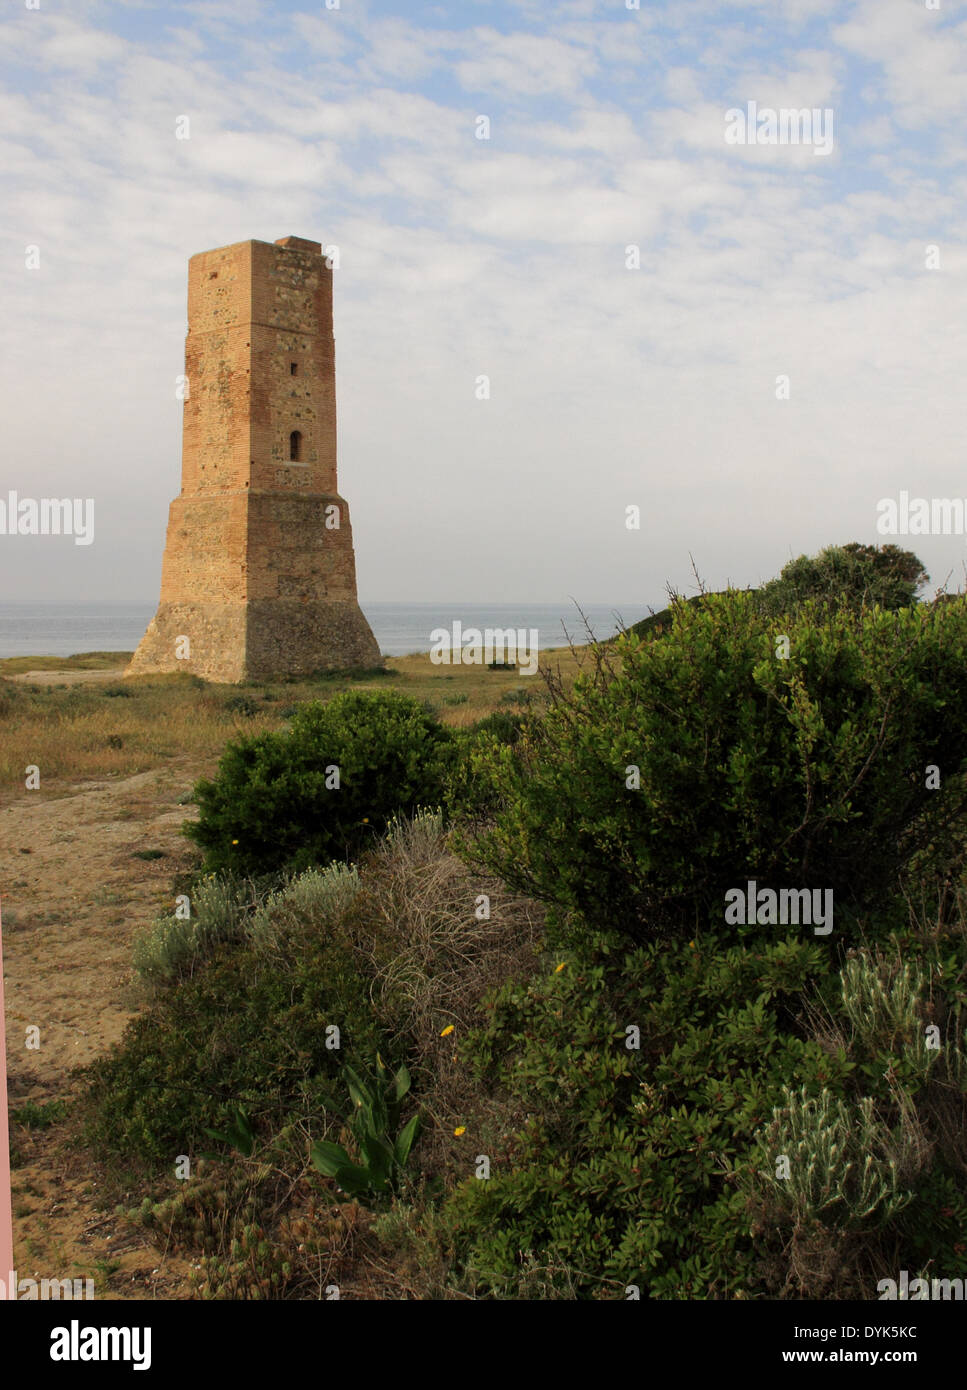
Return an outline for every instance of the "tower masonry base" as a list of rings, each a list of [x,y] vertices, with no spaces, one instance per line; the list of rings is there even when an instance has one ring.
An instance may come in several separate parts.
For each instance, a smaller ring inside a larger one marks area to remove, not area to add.
[[[367,621],[355,599],[293,599],[275,598],[231,603],[161,603],[144,636],[126,673],[130,676],[184,671],[214,682],[233,683],[356,667],[371,668],[382,663],[381,653]]]

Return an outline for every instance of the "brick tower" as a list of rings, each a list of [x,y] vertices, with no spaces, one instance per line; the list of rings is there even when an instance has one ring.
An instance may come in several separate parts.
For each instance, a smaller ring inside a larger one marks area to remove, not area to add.
[[[287,236],[274,244],[248,240],[190,258],[181,495],[171,503],[163,565],[160,602],[126,674],[190,671],[212,681],[231,682],[379,664],[379,648],[357,601],[355,567],[348,505],[337,493],[334,345],[332,326],[332,273],[317,242]]]

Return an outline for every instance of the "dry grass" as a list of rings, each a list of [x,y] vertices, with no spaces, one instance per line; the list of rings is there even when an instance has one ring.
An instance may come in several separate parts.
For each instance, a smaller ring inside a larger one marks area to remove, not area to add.
[[[124,669],[132,654],[125,652],[89,652],[66,657],[47,656],[43,657],[31,656],[10,657],[0,660],[0,673],[8,678],[27,673],[42,666],[45,671],[67,672],[82,671],[92,672]]]
[[[361,889],[349,914],[354,941],[374,982],[370,991],[376,1017],[389,1029],[406,1035],[412,1044],[411,1071],[424,1120],[419,1169],[429,1176],[466,1169],[466,1153],[454,1133],[472,1107],[479,1118],[481,1094],[458,1055],[458,1045],[471,1027],[481,1023],[480,1006],[485,996],[504,982],[534,973],[544,931],[544,909],[532,900],[516,895],[497,880],[475,877],[449,850],[436,816],[425,816],[399,825],[365,862]],[[489,900],[490,920],[478,920],[476,907],[484,894]]]
[[[91,653],[71,658],[10,658],[0,663],[0,805],[24,794],[27,766],[40,768],[40,787],[33,795],[60,796],[77,780],[128,776],[154,768],[167,760],[188,757],[195,763],[215,763],[227,741],[238,734],[283,729],[297,706],[312,700],[327,700],[345,689],[395,689],[428,702],[446,724],[461,728],[496,710],[519,708],[512,697],[521,690],[539,704],[545,684],[539,677],[521,677],[517,671],[490,671],[484,666],[434,666],[425,654],[388,660],[386,673],[312,680],[291,680],[231,686],[206,683],[185,675],[121,679],[126,653]],[[69,685],[25,683],[21,677],[41,667],[71,675],[88,671],[98,679]],[[545,668],[559,668],[564,679],[571,680],[579,665],[576,655],[566,649],[544,654]],[[238,697],[247,697],[256,712],[247,714],[228,707]],[[117,670],[117,680],[104,680],[104,671]]]

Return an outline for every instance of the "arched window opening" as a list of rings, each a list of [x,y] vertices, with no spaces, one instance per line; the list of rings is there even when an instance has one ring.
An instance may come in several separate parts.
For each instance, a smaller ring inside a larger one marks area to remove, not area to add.
[[[296,430],[291,432],[289,442],[289,459],[292,463],[301,461],[301,456],[302,436],[300,431]]]

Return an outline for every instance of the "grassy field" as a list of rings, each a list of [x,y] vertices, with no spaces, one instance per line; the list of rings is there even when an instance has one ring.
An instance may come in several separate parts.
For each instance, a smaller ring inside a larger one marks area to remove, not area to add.
[[[446,724],[469,725],[499,708],[514,710],[543,701],[545,685],[540,676],[521,676],[516,669],[492,671],[482,665],[433,665],[427,654],[387,659],[385,670],[227,686],[207,683],[189,675],[122,679],[130,653],[92,653],[65,657],[19,657],[0,660],[0,805],[22,795],[28,765],[40,768],[40,795],[59,796],[76,780],[130,775],[152,769],[175,758],[216,759],[229,739],[239,734],[282,729],[300,704],[327,699],[346,688],[392,688],[426,701]],[[578,669],[580,656],[564,647],[544,653],[541,665],[571,677]]]

